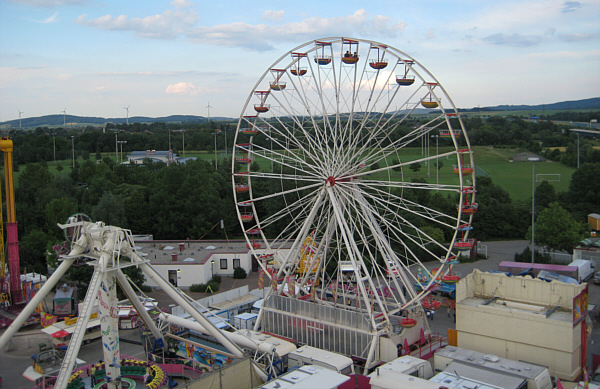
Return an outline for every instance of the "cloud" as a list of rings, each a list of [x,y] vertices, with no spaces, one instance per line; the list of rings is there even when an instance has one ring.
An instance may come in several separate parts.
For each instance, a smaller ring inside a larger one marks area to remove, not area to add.
[[[267,20],[271,20],[278,21],[282,20],[284,15],[285,15],[285,11],[282,10],[278,11],[274,11],[268,10],[263,13],[262,18]]]
[[[431,39],[435,38],[435,33],[433,29],[429,29],[426,33],[425,37],[428,39]]]
[[[574,12],[576,10],[582,7],[582,5],[580,2],[576,1],[565,1],[563,4],[563,6],[561,12],[564,13]]]
[[[516,33],[508,35],[506,34],[499,33],[497,34],[490,35],[482,39],[486,42],[496,45],[518,47],[528,47],[537,45],[541,42],[541,38],[537,36],[516,34]]]
[[[405,22],[395,22],[389,17],[381,15],[370,16],[363,8],[350,15],[330,18],[312,17],[304,19],[299,22],[289,23],[277,26],[272,26],[264,24],[253,25],[240,22],[209,27],[197,27],[187,35],[191,39],[200,43],[233,47],[243,47],[258,51],[264,51],[273,49],[276,43],[312,39],[317,36],[361,35],[375,37],[379,36],[394,37],[403,32],[406,26]]]
[[[162,14],[138,18],[122,15],[118,16],[106,15],[90,20],[86,14],[80,15],[75,23],[99,29],[113,31],[129,31],[148,38],[163,39],[173,39],[179,36],[185,36],[196,43],[234,47],[242,47],[257,51],[272,50],[278,42],[295,42],[312,39],[317,36],[357,35],[375,37],[395,37],[404,31],[406,23],[397,21],[387,16],[381,15],[370,16],[364,9],[360,9],[349,15],[329,18],[317,16],[303,19],[297,22],[273,26],[266,24],[251,24],[240,22],[211,26],[195,26],[199,19],[198,15],[189,9],[165,10]],[[284,11],[266,11],[263,17],[272,19],[284,17]],[[177,7],[187,4],[184,0],[174,0],[173,5]]]
[[[582,33],[573,33],[569,34],[560,34],[559,37],[562,41],[569,42],[579,42],[597,39],[600,37],[600,34],[598,33],[580,34]]]
[[[43,20],[39,20],[27,19],[34,23],[43,24],[49,24],[54,23],[58,21],[58,12],[55,12],[55,13]]]
[[[165,94],[182,94],[194,96],[203,93],[209,92],[209,90],[205,88],[195,86],[193,83],[185,82],[179,82],[177,83],[168,85],[165,90]]]
[[[170,3],[177,9],[181,9],[190,7],[194,5],[195,4],[191,2],[186,0],[174,0]]]
[[[14,3],[36,7],[50,8],[51,7],[70,5],[80,5],[85,4],[89,2],[89,0],[10,0]]]
[[[182,34],[196,23],[199,18],[194,11],[170,10],[166,10],[162,14],[149,16],[142,18],[130,18],[125,15],[116,16],[106,15],[92,20],[88,19],[86,14],[81,15],[76,19],[76,23],[87,26],[105,30],[113,31],[117,30],[134,32],[141,36],[150,38],[167,39],[173,39]]]

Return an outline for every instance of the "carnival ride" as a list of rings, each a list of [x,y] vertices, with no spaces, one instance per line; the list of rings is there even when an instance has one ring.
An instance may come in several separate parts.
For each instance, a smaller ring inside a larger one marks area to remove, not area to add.
[[[367,368],[396,356],[397,347],[404,350],[430,332],[420,304],[435,287],[438,277],[446,275],[448,262],[457,257],[457,251],[472,247],[468,229],[475,209],[475,178],[469,141],[457,109],[443,87],[425,67],[402,51],[381,43],[361,39],[328,38],[307,42],[285,53],[266,70],[252,89],[240,115],[233,148],[232,180],[239,219],[249,247],[262,269],[261,278],[270,277],[272,289],[266,298],[257,323],[263,330],[317,347],[328,349],[361,359]],[[455,159],[458,174],[446,177],[439,183],[409,179],[407,169],[422,164],[437,166],[436,160]],[[435,191],[456,197],[457,213],[439,210],[418,201]],[[433,153],[413,155],[432,136],[443,134],[449,145]],[[407,119],[421,107],[428,109],[427,123],[414,126]],[[417,268],[429,276],[420,291],[415,290]],[[433,273],[422,264],[428,261],[440,262]],[[443,242],[433,238],[432,228],[443,232]],[[344,271],[340,263],[350,263],[350,271]]]
[[[3,306],[7,306],[24,303],[24,299],[21,282],[19,252],[17,223],[16,219],[14,187],[13,168],[13,141],[4,136],[0,141],[0,150],[4,155],[5,196],[6,204],[6,228],[8,255],[9,285],[6,282],[5,272],[6,268],[4,244],[3,218],[0,195],[0,302]]]
[[[58,389],[65,389],[70,381],[80,347],[84,340],[96,299],[98,300],[98,317],[101,325],[103,357],[106,362],[107,388],[113,389],[122,376],[119,340],[118,312],[116,288],[117,283],[131,303],[155,340],[155,345],[160,348],[165,344],[164,335],[146,310],[122,269],[128,267],[135,266],[141,269],[145,275],[160,287],[194,319],[203,332],[213,337],[225,347],[229,353],[238,358],[243,357],[243,351],[231,340],[232,336],[220,331],[194,307],[193,301],[163,278],[137,251],[130,231],[114,226],[107,226],[100,222],[93,223],[86,215],[76,214],[69,218],[66,224],[60,225],[70,243],[70,251],[65,255],[60,256],[61,263],[52,275],[0,337],[0,348],[4,349],[18,330],[33,311],[60,280],[69,268],[74,265],[86,265],[94,267],[94,271],[74,329],[57,378],[54,387]],[[257,352],[268,353],[271,360],[275,351],[271,344],[245,340],[254,345]],[[266,379],[266,374],[259,368],[255,366],[258,375]],[[238,334],[235,338],[238,342],[245,337]],[[165,322],[168,316],[160,316]]]

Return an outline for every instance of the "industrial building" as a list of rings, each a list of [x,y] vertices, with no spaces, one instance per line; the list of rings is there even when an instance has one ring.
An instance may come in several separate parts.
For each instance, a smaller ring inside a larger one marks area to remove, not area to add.
[[[500,357],[547,366],[552,376],[572,381],[581,375],[586,355],[588,284],[569,284],[556,281],[548,282],[528,277],[509,277],[502,273],[485,273],[475,270],[458,282],[456,305],[456,326],[458,347],[496,355]]]

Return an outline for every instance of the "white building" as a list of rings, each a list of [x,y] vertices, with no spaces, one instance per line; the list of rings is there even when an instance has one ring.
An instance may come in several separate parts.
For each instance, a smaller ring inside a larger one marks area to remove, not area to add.
[[[139,254],[148,260],[161,276],[176,286],[182,288],[188,288],[193,284],[206,284],[214,275],[233,276],[236,267],[242,267],[247,273],[258,270],[258,263],[253,259],[245,241],[238,240],[232,241],[201,241],[193,240],[179,241],[135,240],[136,248]],[[146,284],[151,287],[158,286],[148,279]]]

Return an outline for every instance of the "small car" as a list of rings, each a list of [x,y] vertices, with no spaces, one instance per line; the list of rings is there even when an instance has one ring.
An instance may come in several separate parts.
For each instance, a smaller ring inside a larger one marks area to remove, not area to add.
[[[600,271],[598,272],[596,272],[594,276],[594,283],[596,284],[600,284]]]

